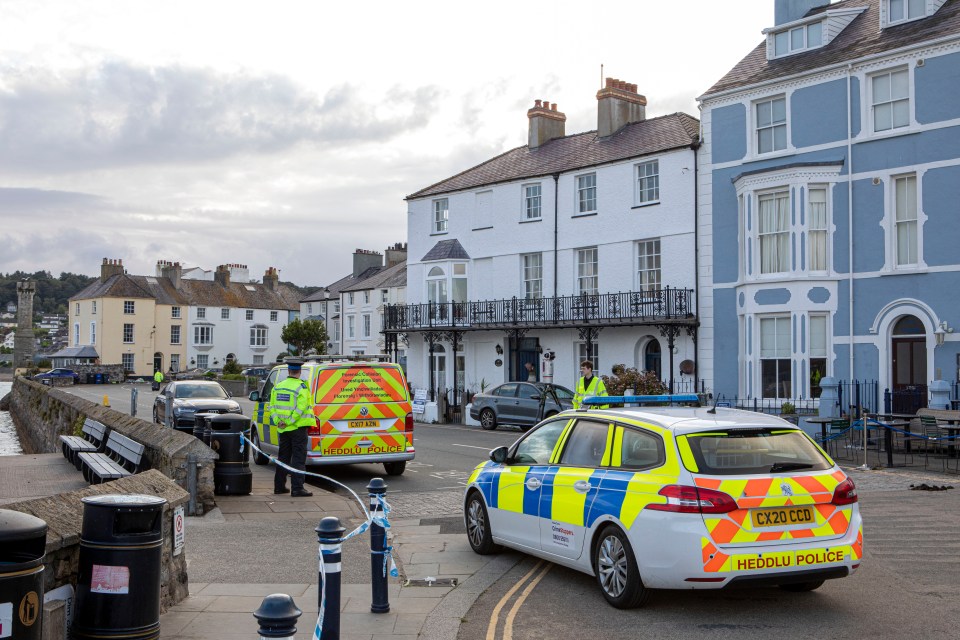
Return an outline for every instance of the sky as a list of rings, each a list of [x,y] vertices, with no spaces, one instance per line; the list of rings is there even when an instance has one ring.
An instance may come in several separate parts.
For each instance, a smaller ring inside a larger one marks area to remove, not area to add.
[[[98,274],[103,258],[121,259],[129,274],[153,275],[158,259],[209,269],[228,263],[248,264],[251,277],[259,280],[268,266],[280,269],[280,279],[302,286],[328,285],[350,272],[355,248],[378,250],[407,239],[405,196],[527,142],[527,112],[536,98],[556,102],[567,117],[566,134],[596,129],[596,94],[604,75],[633,83],[648,100],[647,117],[682,111],[698,116],[696,99],[762,41],[761,29],[772,26],[774,0],[653,0],[574,2],[380,2],[165,0],[0,0],[0,271]]]

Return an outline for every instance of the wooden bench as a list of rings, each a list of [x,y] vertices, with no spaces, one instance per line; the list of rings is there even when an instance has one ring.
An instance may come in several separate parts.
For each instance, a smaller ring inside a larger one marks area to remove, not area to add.
[[[60,439],[64,457],[75,465],[76,469],[81,470],[81,465],[78,454],[82,452],[103,452],[106,444],[108,429],[104,424],[92,419],[86,418],[83,425],[81,436],[73,436],[61,435]]]
[[[145,446],[118,432],[112,430],[108,436],[105,453],[83,452],[77,454],[82,464],[82,470],[84,478],[93,485],[135,474],[139,471]]]

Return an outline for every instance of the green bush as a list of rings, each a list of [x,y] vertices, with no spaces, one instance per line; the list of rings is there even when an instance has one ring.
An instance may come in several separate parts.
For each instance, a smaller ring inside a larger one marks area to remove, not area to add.
[[[781,407],[781,414],[789,415],[790,414],[795,414],[796,410],[795,405],[789,402],[784,402]]]
[[[240,365],[234,360],[231,360],[226,363],[223,368],[224,378],[227,379],[225,375],[236,375],[241,373],[242,369]],[[233,377],[228,379],[234,379]]]
[[[221,377],[222,380],[243,380],[247,377],[237,373],[224,373]]]
[[[215,372],[211,371],[207,371],[204,375],[205,378],[210,379],[216,379],[217,375]]]
[[[612,368],[612,376],[601,376],[608,394],[614,396],[623,395],[626,389],[632,388],[635,395],[658,395],[668,393],[668,389],[659,379],[653,371],[646,371],[641,373],[637,368],[627,367],[623,364],[615,364]]]

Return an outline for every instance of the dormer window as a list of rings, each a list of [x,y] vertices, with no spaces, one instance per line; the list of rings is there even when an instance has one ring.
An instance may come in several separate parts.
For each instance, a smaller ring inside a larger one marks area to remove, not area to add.
[[[822,46],[822,22],[818,21],[810,24],[774,33],[774,57],[779,57]]]
[[[921,18],[926,16],[926,0],[887,0],[888,8],[888,22],[889,24]]]

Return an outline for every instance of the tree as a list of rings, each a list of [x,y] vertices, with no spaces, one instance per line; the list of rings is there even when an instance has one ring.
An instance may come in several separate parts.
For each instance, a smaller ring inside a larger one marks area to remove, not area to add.
[[[302,320],[297,318],[285,326],[281,334],[281,339],[286,343],[292,346],[297,355],[303,356],[312,351],[318,354],[324,354],[326,350],[326,344],[328,336],[324,323],[316,319],[310,319]]]

